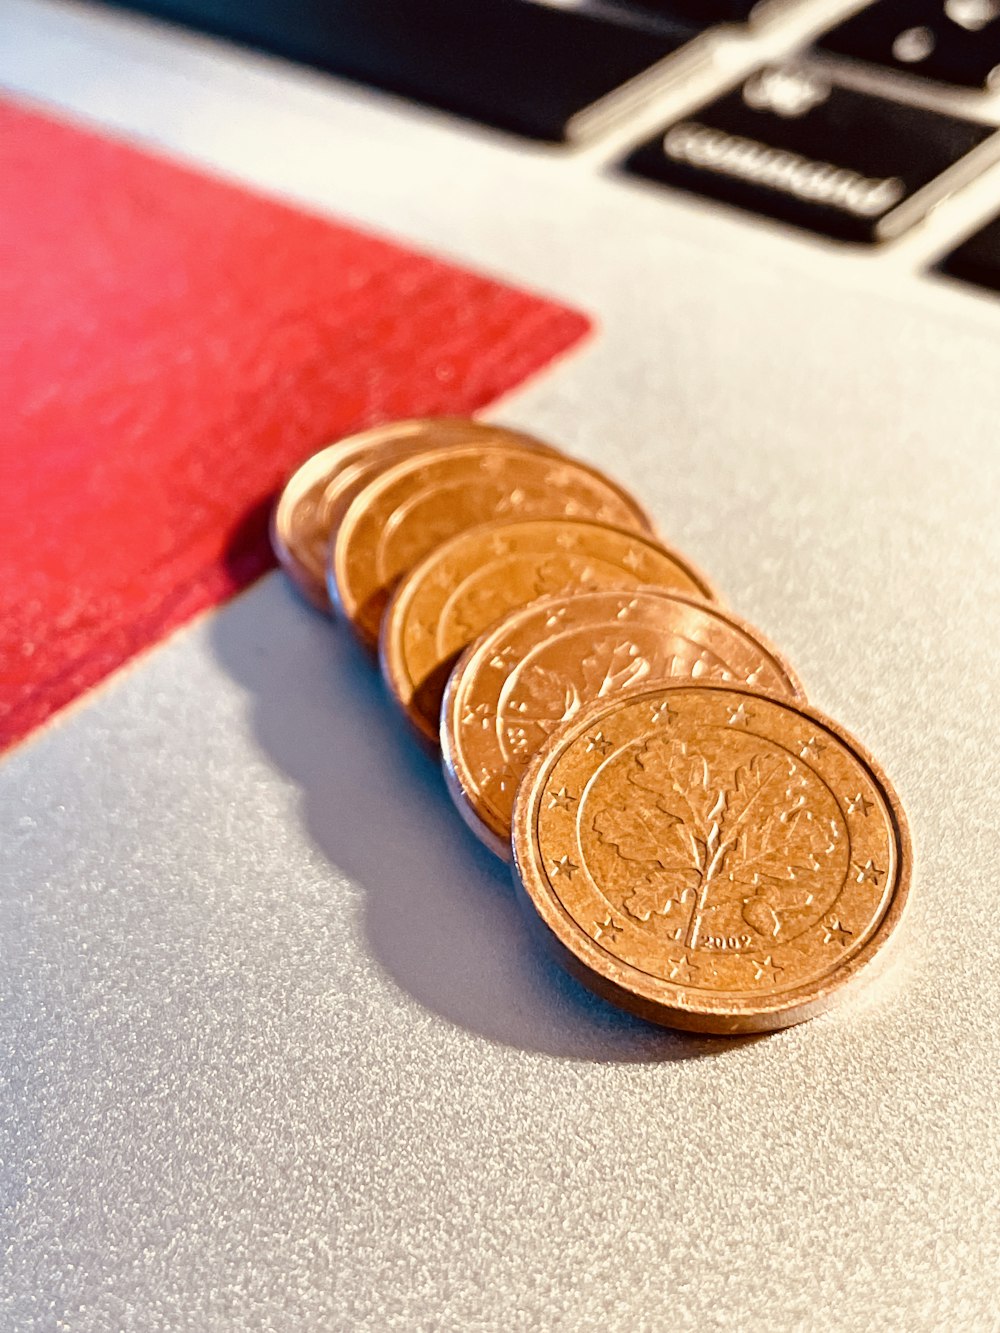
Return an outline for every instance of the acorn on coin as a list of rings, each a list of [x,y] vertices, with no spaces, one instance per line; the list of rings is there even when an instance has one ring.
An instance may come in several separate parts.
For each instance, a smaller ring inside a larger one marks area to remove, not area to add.
[[[345,489],[344,479],[357,483],[358,477],[366,481],[394,462],[420,451],[461,444],[520,447],[558,455],[558,450],[529,435],[480,421],[455,417],[440,417],[395,421],[338,440],[306,459],[287,481],[272,512],[270,530],[273,552],[295,585],[312,604],[329,614],[331,607],[325,578],[333,505]]]
[[[555,458],[522,449],[459,447],[424,453],[392,466],[365,486],[347,508],[331,546],[328,581],[331,598],[367,647],[377,647],[381,617],[396,583],[437,545],[460,532],[490,520],[542,517],[588,518],[645,533],[652,532],[652,520],[634,497],[598,470],[568,457]]]
[[[555,730],[588,704],[631,688],[673,678],[735,682],[804,698],[802,687],[790,665],[753,627],[724,609],[694,595],[658,587],[572,592],[534,602],[504,616],[467,648],[450,675],[441,712],[440,739],[448,788],[464,821],[489,847],[508,860],[511,856],[511,823],[516,789],[532,757]]]
[[[434,550],[402,580],[384,617],[380,653],[383,675],[392,694],[421,735],[431,746],[438,743],[442,697],[450,669],[469,643],[502,616],[541,597],[576,592],[655,585],[715,597],[709,582],[686,558],[648,536],[606,524],[570,519],[536,519],[510,523],[494,523],[467,530]]]
[[[725,1034],[769,1031],[795,1024],[824,1010],[883,963],[904,911],[913,859],[906,820],[897,797],[877,762],[841,726],[800,701],[735,685],[679,681],[647,689],[637,688],[588,706],[557,731],[532,760],[517,794],[513,819],[514,878],[529,919],[562,963],[596,993],[642,1017],[670,1027]]]

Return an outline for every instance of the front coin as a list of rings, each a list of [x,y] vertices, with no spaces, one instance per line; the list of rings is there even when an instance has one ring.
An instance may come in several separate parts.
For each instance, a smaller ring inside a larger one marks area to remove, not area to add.
[[[789,1026],[823,1010],[878,957],[900,921],[910,881],[911,851],[905,817],[888,781],[868,754],[835,723],[805,705],[735,686],[680,683],[647,690],[639,689],[582,711],[536,756],[519,790],[514,812],[513,844],[518,883],[546,940],[569,969],[596,992],[643,1017],[668,1026],[715,1033],[758,1032]]]
[[[340,522],[331,550],[328,580],[331,597],[368,647],[377,645],[381,617],[396,582],[431,550],[456,533],[494,519],[549,517],[588,518],[642,531],[651,531],[651,520],[636,500],[609,478],[578,461],[520,449],[459,447],[422,454],[397,464],[369,483],[353,500]]]
[[[304,596],[321,610],[331,611],[326,584],[327,553],[332,520],[330,491],[347,476],[363,475],[365,480],[401,458],[423,450],[459,444],[524,446],[554,453],[551,447],[520,433],[470,419],[445,417],[403,420],[384,424],[339,440],[306,459],[285,483],[271,518],[271,540],[275,555]]]
[[[429,554],[401,583],[384,619],[381,647],[382,671],[391,691],[422,735],[433,744],[438,738],[442,697],[450,669],[468,644],[500,617],[541,597],[573,592],[655,585],[711,596],[713,592],[704,577],[680,554],[639,533],[599,523],[562,519],[540,519],[511,523],[493,523],[464,531]]]
[[[733,682],[804,698],[802,688],[787,661],[747,623],[705,600],[662,588],[640,588],[572,593],[545,599],[509,613],[466,650],[450,677],[441,714],[441,747],[449,788],[466,823],[495,851],[509,859],[514,794],[528,763],[556,728],[572,718],[585,705],[633,687],[682,677]]]

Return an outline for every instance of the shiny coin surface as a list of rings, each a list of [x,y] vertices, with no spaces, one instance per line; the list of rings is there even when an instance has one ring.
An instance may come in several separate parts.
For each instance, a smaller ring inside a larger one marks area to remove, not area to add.
[[[351,503],[368,484],[398,462],[424,453],[430,448],[441,448],[442,440],[433,445],[415,440],[411,442],[376,449],[364,458],[340,471],[327,486],[317,507],[317,523],[327,536],[326,555],[328,560],[331,540],[335,539],[337,530]],[[489,448],[506,447],[525,450],[554,457],[565,457],[561,450],[533,437],[505,429],[491,428],[473,442],[476,446]],[[456,433],[449,445],[470,444],[469,436]],[[329,590],[324,593],[329,603]]]
[[[679,683],[632,691],[582,710],[534,757],[515,801],[513,840],[517,879],[532,920],[566,966],[596,992],[653,1022],[712,1033],[755,1032],[788,1026],[820,1012],[877,960],[900,920],[910,880],[911,849],[903,810],[880,768],[840,726],[801,703],[735,686]]]
[[[559,452],[529,436],[472,419],[442,417],[405,420],[386,424],[349,436],[328,446],[306,460],[286,482],[271,517],[271,542],[278,560],[306,598],[323,611],[331,610],[326,581],[327,553],[335,500],[347,481],[368,480],[393,462],[422,450],[457,444],[522,446],[550,453]]]
[[[589,703],[614,696],[627,688],[677,677],[733,682],[804,698],[803,688],[786,660],[747,623],[701,599],[657,587],[575,593],[546,599],[509,613],[466,650],[450,676],[441,715],[441,747],[449,788],[465,821],[490,847],[509,860],[513,798],[528,763],[556,728]]]
[[[385,616],[381,646],[382,671],[391,692],[427,741],[437,743],[442,699],[449,671],[468,644],[501,617],[542,597],[572,592],[654,585],[714,597],[708,581],[682,555],[639,533],[598,523],[564,519],[540,519],[511,523],[496,523],[463,532],[433,551],[402,581]]]
[[[350,504],[338,528],[331,548],[328,581],[331,597],[368,646],[377,645],[381,617],[393,589],[401,577],[438,545],[457,533],[490,520],[541,517],[587,518],[648,532],[653,524],[637,500],[600,472],[577,461],[518,449],[459,447],[426,453],[395,465],[367,485]]]

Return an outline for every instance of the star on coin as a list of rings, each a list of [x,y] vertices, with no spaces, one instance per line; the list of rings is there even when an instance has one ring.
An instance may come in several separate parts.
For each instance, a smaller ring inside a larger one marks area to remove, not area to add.
[[[553,878],[563,874],[569,879],[580,867],[565,854],[557,860],[552,861],[551,866],[552,866],[551,873]]]
[[[667,701],[662,701],[661,703],[652,705],[650,720],[654,723],[660,723],[667,724],[672,723],[675,719],[675,714]]]
[[[558,467],[550,470],[545,476],[544,481],[546,485],[556,491],[568,489],[574,480],[573,473],[565,467]]]
[[[622,565],[634,573],[638,571],[642,564],[642,558],[638,551],[635,547],[631,547],[622,558]]]
[[[486,765],[481,766],[479,772],[480,787],[504,794],[515,791],[520,779],[520,773],[513,770],[510,764],[506,764],[499,768]]]
[[[476,629],[475,622],[469,619],[465,613],[461,612],[453,619],[453,625],[456,632],[468,640],[476,636]],[[426,632],[422,637],[429,639],[434,636],[429,632]]]
[[[611,942],[615,942],[624,928],[623,924],[615,920],[612,914],[608,913],[603,920],[594,923],[594,940],[600,940],[605,937]]]
[[[783,967],[774,963],[772,956],[768,954],[765,958],[751,960],[754,966],[754,981],[764,981],[772,984],[776,979],[778,973],[784,971]]]
[[[558,547],[565,550],[570,550],[575,549],[578,541],[577,537],[574,533],[566,532],[561,532],[556,536],[554,544]]]
[[[667,961],[669,969],[669,980],[678,981],[686,984],[692,982],[697,974],[697,969],[692,966],[687,956],[683,956],[679,958],[668,957]]]
[[[799,751],[799,757],[803,759],[809,759],[825,752],[828,746],[816,736],[811,736],[801,747]]]
[[[602,731],[599,730],[591,736],[587,738],[586,748],[587,752],[596,752],[602,756],[607,755],[613,747],[613,742],[604,736]]]
[[[859,792],[857,795],[847,798],[847,810],[848,814],[853,814],[858,812],[867,817],[874,804]]]
[[[470,726],[478,725],[485,729],[489,729],[493,721],[492,711],[488,704],[479,704],[473,708],[468,706],[462,718],[463,726]]]
[[[727,707],[728,719],[728,725],[746,725],[752,715],[751,711],[746,708],[744,703],[741,702],[737,707]]]
[[[823,943],[845,945],[853,933],[845,928],[841,923],[838,917],[833,916],[824,925],[824,932]]]
[[[516,655],[512,655],[510,649],[504,649],[490,657],[489,666],[494,669],[508,671]]]
[[[514,487],[496,503],[495,512],[500,514],[519,509],[525,501],[525,490],[521,487]]]
[[[549,804],[549,809],[556,809],[571,810],[577,803],[577,798],[569,793],[564,785],[559,791],[555,793],[550,797]]]
[[[856,879],[859,884],[870,882],[876,887],[880,886],[881,881],[885,874],[884,870],[877,867],[869,857],[864,864],[857,862],[852,862],[853,869],[857,872]]]

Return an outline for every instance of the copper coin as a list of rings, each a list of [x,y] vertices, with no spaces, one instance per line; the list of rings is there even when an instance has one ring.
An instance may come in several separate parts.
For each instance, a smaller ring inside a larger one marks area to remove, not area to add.
[[[565,965],[598,994],[656,1023],[712,1033],[759,1032],[792,1025],[827,1008],[863,974],[871,975],[901,917],[911,876],[911,846],[901,805],[876,761],[836,723],[804,704],[741,687],[683,682],[630,692],[582,710],[534,757],[516,799],[512,829],[516,876],[531,919]]]
[[[442,698],[450,669],[468,644],[501,617],[540,598],[569,592],[654,585],[714,596],[708,581],[678,553],[641,534],[599,523],[565,519],[541,519],[504,524],[493,523],[460,534],[428,555],[400,584],[385,617],[381,646],[382,670],[390,689],[421,734],[433,744],[437,742]]]
[[[327,553],[332,519],[330,488],[343,478],[370,477],[401,458],[422,450],[457,444],[468,444],[521,446],[555,454],[555,449],[529,436],[486,423],[462,418],[441,417],[406,420],[389,423],[343,438],[308,458],[287,480],[271,516],[271,542],[277,558],[300,591],[319,609],[329,612],[330,604],[326,583]]]
[[[588,703],[616,695],[624,689],[677,677],[735,682],[804,699],[804,690],[788,663],[749,624],[702,599],[657,587],[575,593],[545,599],[506,615],[465,651],[450,676],[441,713],[441,747],[449,788],[465,821],[490,847],[509,860],[514,795],[531,758],[555,730]]]
[[[598,471],[573,459],[552,457],[519,449],[459,447],[427,453],[395,465],[367,485],[348,507],[332,544],[328,580],[331,597],[368,647],[377,645],[381,617],[396,582],[430,551],[456,533],[490,520],[538,517],[586,517],[644,531],[652,530],[651,520],[633,496]]]
[[[418,440],[407,444],[397,444],[389,448],[381,447],[357,462],[339,472],[328,484],[317,507],[317,522],[327,535],[327,557],[341,522],[351,503],[369,483],[397,462],[427,452],[429,445]],[[557,457],[565,457],[561,450],[533,437],[503,429],[497,428],[470,443],[485,447],[510,447]],[[470,444],[469,436],[457,434],[447,443],[451,445]]]

